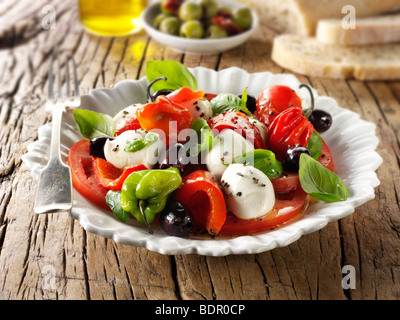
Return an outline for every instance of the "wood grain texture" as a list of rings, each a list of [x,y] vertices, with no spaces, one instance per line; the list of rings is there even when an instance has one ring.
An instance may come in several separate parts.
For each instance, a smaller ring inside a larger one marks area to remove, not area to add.
[[[102,38],[86,34],[77,22],[78,17],[74,1],[35,1],[33,6],[28,0],[2,0],[0,4],[0,127],[0,299],[152,300],[219,300],[224,299],[251,300],[382,299],[400,299],[400,149],[400,82],[365,82],[310,78],[298,75],[301,80],[312,85],[321,93],[333,97],[341,106],[359,113],[362,118],[376,124],[380,142],[378,150],[385,162],[377,171],[381,184],[376,190],[376,198],[356,210],[354,214],[337,222],[330,223],[321,230],[305,236],[289,246],[259,254],[222,257],[209,257],[193,255],[164,256],[144,249],[123,245],[87,232],[66,213],[45,215],[34,215],[33,210],[36,182],[31,178],[29,168],[20,161],[29,144],[37,139],[37,128],[51,120],[44,107],[50,53],[54,50],[73,54],[78,67],[82,94],[94,88],[109,87],[124,79],[138,79],[144,76],[145,62],[156,59],[181,61],[189,67],[201,66],[217,70],[238,66],[250,72],[270,71],[275,73],[286,72],[272,62],[270,56],[274,31],[263,23],[249,42],[243,46],[218,55],[204,56],[184,55],[157,43],[143,32],[135,36],[116,38]],[[44,30],[40,24],[43,15],[40,9],[50,2],[57,10],[57,26],[55,30]],[[343,276],[342,267],[346,265],[354,266],[356,273],[356,289],[343,290],[341,283]]]

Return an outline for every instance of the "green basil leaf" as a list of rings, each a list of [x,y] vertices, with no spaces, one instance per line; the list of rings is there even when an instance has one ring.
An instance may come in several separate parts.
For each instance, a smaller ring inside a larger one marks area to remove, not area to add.
[[[249,116],[253,116],[249,110],[248,110],[246,105],[247,97],[246,88],[244,91],[243,101],[239,96],[229,93],[222,93],[218,95],[210,101],[213,112],[213,117],[224,112],[228,112],[233,111],[237,112],[238,111],[242,112]]]
[[[147,146],[158,140],[159,136],[159,135],[153,132],[150,132],[146,134],[144,138],[135,140],[125,146],[124,151],[133,153],[141,150]]]
[[[115,126],[113,118],[109,115],[95,112],[93,111],[81,109],[75,109],[73,112],[74,118],[78,128],[81,134],[84,138],[89,140],[94,138],[107,136],[111,137],[114,136],[115,130]]]
[[[197,154],[192,154],[192,156],[196,156],[197,155],[203,151],[207,151],[211,150],[215,143],[215,137],[206,120],[199,118],[200,119],[195,119],[192,123],[192,129],[198,134],[199,138],[198,150]]]
[[[314,130],[309,140],[307,147],[311,153],[312,157],[316,160],[318,160],[321,155],[323,143],[322,144],[322,140],[319,134]]]
[[[213,112],[213,116],[215,116],[224,112],[235,111],[240,111],[242,108],[242,101],[237,95],[229,93],[221,93],[211,100],[211,105]]]
[[[117,191],[109,190],[106,195],[106,202],[112,211],[120,221],[125,222],[127,221],[131,214],[128,212],[122,209],[121,202],[121,192]]]
[[[347,190],[341,178],[314,159],[306,154],[302,154],[300,157],[299,170],[299,177],[301,185],[304,191],[316,199],[327,202],[335,202],[347,200]]]
[[[253,166],[261,171],[271,179],[276,178],[282,175],[283,171],[282,164],[276,159],[275,155],[272,151],[268,150],[261,149],[258,149],[248,152],[241,156],[235,159],[235,163],[244,164]]]
[[[243,91],[241,101],[242,99],[241,111],[247,115],[251,117],[254,117],[252,113],[248,110],[247,105],[248,96],[247,93],[247,86]]]
[[[154,92],[166,89],[177,90],[183,87],[187,87],[195,91],[197,90],[197,81],[193,74],[190,72],[186,66],[178,62],[174,61],[162,61],[156,60],[147,62],[146,67],[146,76],[149,83],[156,79],[160,77],[165,77],[168,79],[165,81],[159,81],[155,83],[152,87]]]

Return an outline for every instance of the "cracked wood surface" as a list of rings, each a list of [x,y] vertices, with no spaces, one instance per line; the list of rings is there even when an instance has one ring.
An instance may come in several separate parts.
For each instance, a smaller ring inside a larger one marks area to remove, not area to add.
[[[400,212],[399,208],[400,176],[399,160],[400,122],[400,82],[363,82],[352,80],[345,81],[297,76],[303,81],[312,85],[322,94],[333,97],[342,106],[359,113],[363,119],[376,123],[380,143],[378,150],[385,163],[377,170],[381,184],[376,190],[376,198],[359,208],[349,217],[329,224],[321,230],[302,237],[291,245],[260,254],[219,257],[207,257],[195,255],[164,256],[144,249],[123,245],[87,232],[67,214],[34,215],[33,208],[36,185],[21,157],[27,150],[27,146],[37,139],[37,128],[51,120],[44,108],[49,54],[52,49],[71,52],[76,59],[82,94],[93,88],[111,87],[120,80],[144,77],[143,65],[149,60],[160,59],[181,61],[189,67],[202,66],[217,70],[237,65],[249,72],[270,71],[275,73],[286,72],[270,60],[271,42],[274,36],[273,30],[263,23],[250,41],[243,46],[219,55],[203,56],[182,55],[153,41],[144,33],[129,37],[115,38],[102,38],[86,34],[77,22],[78,17],[74,1],[54,1],[1,0],[0,6],[0,299],[74,299],[78,300],[99,299],[165,299],[169,300],[190,299],[202,300],[225,299],[295,299],[304,300],[327,299],[400,299]],[[56,30],[44,30],[41,26],[42,13],[41,7],[51,3],[57,10]],[[346,265],[354,266],[356,273],[356,289],[342,289],[342,268]]]

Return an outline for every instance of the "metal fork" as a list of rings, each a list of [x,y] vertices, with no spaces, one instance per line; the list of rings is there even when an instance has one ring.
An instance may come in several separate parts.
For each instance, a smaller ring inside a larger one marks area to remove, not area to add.
[[[52,110],[52,129],[51,134],[50,157],[47,165],[41,171],[36,196],[34,209],[35,213],[49,213],[63,211],[69,211],[72,207],[72,184],[70,168],[62,162],[60,154],[60,134],[63,114],[67,107],[70,108],[80,107],[79,87],[77,76],[76,66],[73,58],[66,57],[65,64],[65,77],[66,89],[64,98],[62,92],[61,68],[59,58],[57,58],[57,97],[54,97],[53,84],[53,64],[54,60],[52,55],[50,59],[50,67],[48,75],[48,81],[49,85],[46,106],[46,110]],[[74,94],[71,94],[69,67],[70,62],[73,68]]]

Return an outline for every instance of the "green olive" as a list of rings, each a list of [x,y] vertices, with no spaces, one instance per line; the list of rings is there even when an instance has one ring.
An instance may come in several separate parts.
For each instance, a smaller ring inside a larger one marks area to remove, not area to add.
[[[202,24],[199,21],[195,20],[190,20],[192,21],[188,21],[183,24],[182,25],[180,29],[180,36],[182,37],[195,39],[199,39],[203,37],[204,31]]]
[[[211,39],[215,39],[228,37],[228,34],[226,30],[216,25],[213,25],[209,27],[207,31],[207,38]]]
[[[168,15],[163,13],[161,13],[157,15],[153,22],[153,26],[157,29],[161,28],[160,27],[161,22],[168,17]]]
[[[221,6],[218,8],[218,12],[224,16],[232,16],[232,9],[230,7],[226,6]]]
[[[200,2],[199,2],[202,8],[203,14],[203,18],[208,19],[210,19],[216,16],[218,12],[218,5],[216,1],[217,0],[200,0]]]
[[[180,25],[180,21],[175,17],[168,17],[161,21],[159,29],[161,32],[172,35],[179,35]]]
[[[174,13],[169,9],[167,9],[165,8],[166,4],[170,2],[170,0],[161,0],[160,6],[162,13],[164,13],[168,15],[172,15]]]
[[[182,21],[199,20],[202,18],[202,9],[201,5],[195,2],[191,1],[187,1],[182,4],[179,9],[179,17]]]
[[[248,7],[243,7],[235,10],[234,11],[232,17],[233,22],[242,29],[247,30],[251,28],[253,21],[253,19],[251,11]]]

